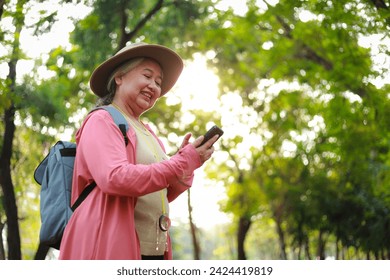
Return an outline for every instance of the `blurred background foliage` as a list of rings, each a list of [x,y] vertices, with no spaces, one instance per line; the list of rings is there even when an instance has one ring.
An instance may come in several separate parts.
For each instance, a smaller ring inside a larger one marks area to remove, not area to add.
[[[390,133],[389,56],[390,2],[383,0],[296,0],[256,0],[240,1],[240,9],[229,7],[227,0],[155,0],[151,1],[107,0],[2,0],[0,4],[0,116],[0,259],[32,259],[38,256],[39,210],[39,186],[33,181],[33,171],[53,143],[62,135],[72,135],[96,101],[89,89],[89,79],[92,69],[127,43],[140,41],[162,44],[175,49],[189,65],[200,54],[207,59],[207,65],[219,78],[218,102],[211,113],[201,107],[183,111],[181,97],[173,90],[171,99],[165,98],[144,116],[146,122],[151,122],[173,154],[182,136],[189,130],[195,135],[203,134],[206,123],[215,122],[227,132],[216,146],[218,150],[204,169],[210,185],[223,185],[226,196],[220,200],[220,209],[230,217],[230,222],[210,229],[199,228],[191,218],[191,209],[198,206],[188,197],[189,222],[178,222],[172,230],[175,259],[390,259]],[[44,39],[64,17],[64,12],[74,7],[87,11],[81,16],[69,15],[65,18],[74,24],[67,45],[57,45],[38,57],[29,56],[29,46],[21,46],[21,40],[28,34]],[[32,71],[23,70],[24,62],[30,63]],[[47,258],[56,258],[50,251]],[[208,102],[206,92],[204,102]]]

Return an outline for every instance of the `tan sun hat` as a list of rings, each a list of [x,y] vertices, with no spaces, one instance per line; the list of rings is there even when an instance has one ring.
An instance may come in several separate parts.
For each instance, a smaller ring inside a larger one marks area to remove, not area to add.
[[[183,69],[183,62],[180,56],[172,50],[166,47],[161,45],[141,43],[136,43],[127,46],[118,51],[114,56],[108,59],[98,66],[91,75],[90,86],[93,92],[100,97],[105,97],[108,93],[107,84],[110,76],[121,64],[133,58],[142,57],[152,58],[160,64],[163,72],[163,79],[161,87],[161,96],[167,93],[175,84]]]

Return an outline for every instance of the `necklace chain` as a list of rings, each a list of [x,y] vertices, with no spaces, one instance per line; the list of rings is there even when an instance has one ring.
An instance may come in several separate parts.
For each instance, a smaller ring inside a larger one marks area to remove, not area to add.
[[[135,129],[136,129],[146,135],[150,135],[150,133],[146,128],[141,121],[136,121],[138,120],[132,119],[135,117],[129,117],[124,111],[120,109],[120,107],[113,103],[112,104],[113,108],[114,107],[121,112],[122,115],[130,122],[134,125]]]
[[[157,149],[156,148],[154,139],[149,138],[154,136],[152,136],[152,135],[140,121],[133,120],[119,108],[120,107],[113,103],[112,102],[112,106],[119,110],[122,115],[130,122],[131,122],[138,131],[145,135],[149,137],[144,137],[147,138],[145,142],[146,142],[149,147],[153,152],[155,158],[157,159],[158,157]],[[164,198],[163,190],[161,190],[162,209],[163,215],[166,215],[165,199]],[[139,127],[142,126],[142,128]]]

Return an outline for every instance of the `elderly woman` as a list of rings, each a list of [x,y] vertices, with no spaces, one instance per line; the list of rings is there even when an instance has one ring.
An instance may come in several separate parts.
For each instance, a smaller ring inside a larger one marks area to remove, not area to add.
[[[213,144],[218,137],[214,137],[201,146],[203,135],[190,143],[191,132],[186,135],[178,152],[169,159],[166,155],[162,143],[148,125],[140,121],[140,116],[153,107],[156,101],[174,86],[183,68],[182,59],[172,50],[163,46],[141,43],[127,46],[96,68],[91,77],[90,84],[92,90],[100,99],[100,104],[113,106],[124,115],[129,125],[127,136],[130,142],[126,147],[123,142],[123,136],[108,112],[104,110],[96,110],[89,114],[76,134],[77,152],[74,168],[72,192],[72,203],[76,200],[85,187],[94,181],[97,186],[74,212],[65,230],[60,249],[60,259],[172,259],[171,245],[169,235],[169,203],[190,187],[192,183],[194,171],[213,155]]]

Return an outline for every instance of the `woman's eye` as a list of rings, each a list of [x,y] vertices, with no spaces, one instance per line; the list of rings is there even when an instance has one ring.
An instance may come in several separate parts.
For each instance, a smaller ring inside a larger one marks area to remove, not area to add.
[[[155,80],[155,84],[159,87],[161,87],[162,81],[158,80]],[[153,76],[148,74],[143,74],[148,80],[153,79]]]

